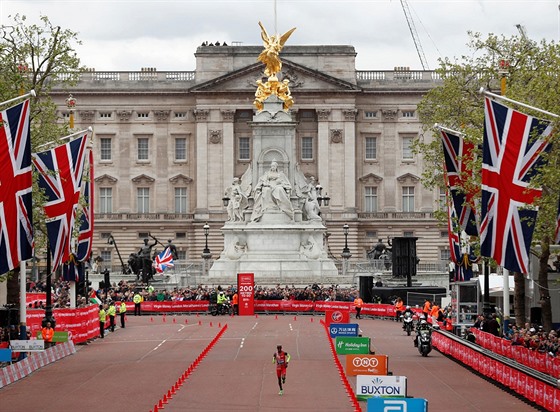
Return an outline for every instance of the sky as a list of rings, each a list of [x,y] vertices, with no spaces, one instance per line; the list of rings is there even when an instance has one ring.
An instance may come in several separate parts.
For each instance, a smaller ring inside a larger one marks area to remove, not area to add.
[[[400,0],[122,0],[0,0],[0,25],[10,25],[13,21],[9,16],[17,14],[25,15],[29,22],[37,22],[40,15],[47,16],[53,24],[75,31],[83,44],[76,46],[82,65],[100,71],[137,71],[144,67],[153,67],[160,71],[190,71],[196,68],[195,51],[202,42],[253,45],[262,45],[258,23],[261,20],[269,34],[284,33],[296,26],[295,31],[288,40],[287,45],[353,45],[356,51],[356,69],[361,70],[392,70],[396,66],[409,67],[413,70],[422,70],[422,65]],[[560,41],[560,0],[407,0],[410,14],[429,69],[438,68],[438,58],[448,57],[453,60],[472,53],[466,46],[469,40],[468,32],[503,34],[507,37],[520,34],[516,25],[522,25],[532,40]]]

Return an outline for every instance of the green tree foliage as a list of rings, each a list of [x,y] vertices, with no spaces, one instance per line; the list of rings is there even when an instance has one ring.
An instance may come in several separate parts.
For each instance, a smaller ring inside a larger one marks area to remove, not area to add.
[[[74,49],[80,43],[75,32],[52,25],[47,16],[41,16],[39,24],[27,24],[26,16],[8,16],[12,23],[0,26],[0,103],[34,90],[37,96],[31,99],[31,143],[33,152],[45,150],[55,145],[63,137],[69,134],[68,123],[61,121],[50,95],[51,89],[56,85],[73,84],[79,77],[81,71],[79,59]],[[43,213],[44,199],[35,182],[33,191],[35,248],[38,255],[43,255],[45,250],[45,221]],[[7,276],[17,284],[8,288],[8,304],[18,300],[17,276]]]
[[[470,39],[468,45],[472,53],[455,61],[448,59],[441,60],[437,72],[443,81],[442,85],[431,90],[420,103],[418,110],[424,129],[424,138],[416,142],[416,149],[425,157],[427,166],[423,173],[423,183],[428,187],[443,187],[443,155],[439,134],[434,127],[435,123],[465,133],[465,139],[481,148],[484,123],[484,96],[478,92],[481,87],[500,95],[502,78],[506,77],[506,97],[560,115],[560,46],[551,41],[535,42],[523,36],[504,37],[490,34],[485,38],[479,33],[469,33]],[[533,251],[543,263],[548,262],[550,251],[549,247],[555,230],[560,182],[559,153],[560,121],[556,118],[506,102],[510,106],[525,113],[554,122],[554,130],[550,139],[553,143],[553,149],[547,157],[547,164],[532,181],[532,185],[543,188],[543,196],[537,204],[539,211],[533,241]],[[551,314],[547,267],[543,264],[537,282],[540,294],[545,328],[551,329]],[[475,173],[463,177],[467,182],[466,190],[480,186],[481,150],[470,166]],[[516,317],[519,323],[523,323],[525,314],[517,314],[523,299],[523,291],[516,291],[519,295],[516,306]]]

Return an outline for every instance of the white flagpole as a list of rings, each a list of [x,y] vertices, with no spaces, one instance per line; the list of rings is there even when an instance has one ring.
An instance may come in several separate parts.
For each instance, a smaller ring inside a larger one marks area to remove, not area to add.
[[[64,137],[59,138],[62,140],[64,140],[69,139],[77,135],[84,134],[82,133],[88,132],[92,132],[93,130],[93,128],[91,126],[86,129],[76,132]],[[41,148],[52,144],[56,142],[52,141],[47,143],[46,143],[39,146],[35,149],[39,149]]]
[[[22,95],[12,99],[10,99],[1,103],[0,102],[0,106],[4,106],[22,99],[25,99],[31,96],[35,97],[36,95],[35,91],[33,90],[32,89],[29,93]]]
[[[440,125],[437,123],[435,123],[433,127],[447,132],[449,132],[459,136],[465,136],[465,134],[461,132],[450,129]]]
[[[498,95],[485,90],[482,86],[479,91],[479,93],[495,98],[499,99],[518,105],[544,114],[555,118],[560,118],[560,116],[556,114],[525,104],[508,98],[504,96]]]
[[[24,324],[26,321],[26,308],[27,310],[26,301],[26,261],[21,261],[20,264],[20,274],[19,272],[20,278],[20,324]]]

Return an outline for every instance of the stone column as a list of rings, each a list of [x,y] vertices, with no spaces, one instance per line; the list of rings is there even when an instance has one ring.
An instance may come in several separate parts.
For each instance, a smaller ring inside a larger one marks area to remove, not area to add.
[[[357,161],[356,156],[356,137],[355,133],[356,127],[355,122],[356,120],[357,110],[353,108],[351,109],[343,109],[344,121],[343,141],[344,147],[344,203],[344,210],[349,211],[356,212],[356,167],[355,162]]]
[[[330,139],[329,132],[329,123],[330,109],[318,109],[316,110],[318,122],[317,149],[317,160],[318,174],[317,179],[325,191],[323,193],[328,192],[332,193],[330,188],[329,163],[329,143]]]
[[[195,109],[193,113],[194,113],[196,121],[196,176],[196,211],[207,211],[208,207],[208,176],[209,168],[213,166],[208,161],[208,125],[207,121],[209,116],[209,109]]]
[[[226,109],[228,110],[221,110],[223,125],[223,136],[222,147],[223,151],[222,170],[221,177],[222,175],[222,183],[221,181],[222,190],[221,195],[225,188],[229,186],[232,181],[234,176],[236,149],[234,131],[234,122],[235,110]],[[221,196],[220,197],[220,203],[221,201]]]

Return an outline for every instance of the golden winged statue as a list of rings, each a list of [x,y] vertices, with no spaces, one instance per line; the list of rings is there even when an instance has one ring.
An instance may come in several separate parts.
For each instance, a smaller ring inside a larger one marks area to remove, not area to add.
[[[267,65],[264,72],[266,76],[270,77],[274,76],[281,71],[282,65],[279,54],[287,40],[296,28],[293,28],[281,36],[277,35],[269,36],[266,30],[261,22],[258,23],[261,28],[261,35],[264,45],[264,49],[260,54],[257,60]]]

